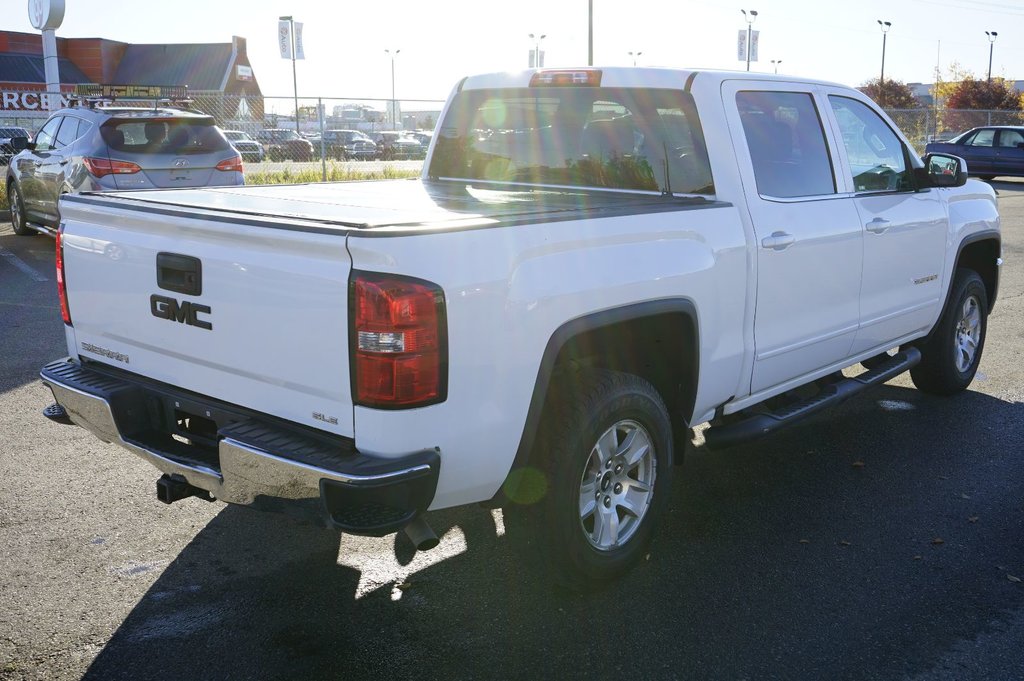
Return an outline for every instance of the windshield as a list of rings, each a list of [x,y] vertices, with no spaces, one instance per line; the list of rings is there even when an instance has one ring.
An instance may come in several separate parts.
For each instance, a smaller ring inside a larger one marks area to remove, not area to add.
[[[225,135],[229,140],[234,141],[251,141],[251,139],[247,133],[240,131],[225,131]]]
[[[101,129],[103,139],[111,149],[118,152],[135,153],[165,153],[182,155],[223,151],[229,148],[228,143],[215,126],[213,120],[171,119],[136,119],[124,120],[112,119],[103,125]]]
[[[686,193],[710,194],[714,192],[704,139],[691,97],[682,91],[614,88],[551,87],[545,88],[464,91],[456,95],[439,130],[428,174],[433,177],[490,181]]]
[[[271,138],[276,141],[283,141],[300,139],[297,133],[292,130],[271,130],[269,133]]]

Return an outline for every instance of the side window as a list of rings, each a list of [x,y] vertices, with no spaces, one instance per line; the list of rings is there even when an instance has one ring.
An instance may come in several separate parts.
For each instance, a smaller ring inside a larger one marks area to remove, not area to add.
[[[1022,133],[1015,130],[1001,130],[999,138],[999,146],[1005,148],[1017,148],[1020,144],[1024,143],[1024,136]]]
[[[737,93],[737,103],[752,161],[759,194],[772,197],[789,198],[828,195],[836,192],[833,170],[820,118],[811,95],[807,93],[755,91],[746,91]]]
[[[59,148],[70,146],[78,137],[79,119],[69,116],[65,116],[56,137],[57,144],[56,147]]]
[[[48,121],[37,134],[35,140],[36,146],[34,151],[49,151],[57,148],[56,143],[56,137],[57,131],[63,117],[57,116]]]
[[[989,129],[981,129],[973,137],[964,143],[969,146],[988,147],[994,147],[995,130]]]
[[[880,116],[869,107],[858,100],[839,96],[830,96],[829,99],[836,116],[850,163],[856,191],[909,191],[915,188],[911,171],[908,167],[904,148],[899,138]]]

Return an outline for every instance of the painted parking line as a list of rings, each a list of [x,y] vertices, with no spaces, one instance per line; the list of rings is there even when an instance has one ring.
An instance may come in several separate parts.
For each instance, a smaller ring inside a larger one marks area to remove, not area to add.
[[[50,280],[26,263],[11,251],[0,247],[0,256],[12,264],[12,265],[37,282],[46,282]]]

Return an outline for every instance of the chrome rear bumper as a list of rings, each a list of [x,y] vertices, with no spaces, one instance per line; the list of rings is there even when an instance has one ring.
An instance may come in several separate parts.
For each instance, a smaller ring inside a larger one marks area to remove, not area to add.
[[[178,443],[153,428],[152,407],[147,407],[146,400],[173,399],[174,388],[146,381],[135,382],[123,375],[112,376],[66,359],[46,365],[39,376],[72,421],[104,441],[120,445],[142,458],[164,474],[177,477],[225,502],[248,506],[267,507],[266,500],[314,502],[328,523],[351,533],[381,535],[398,530],[429,506],[436,487],[440,461],[436,450],[426,450],[395,459],[370,458],[343,444],[335,448],[280,428],[243,417],[218,428],[216,455],[192,456],[188,445]],[[214,409],[224,413],[223,404]],[[276,450],[266,443],[278,443]]]

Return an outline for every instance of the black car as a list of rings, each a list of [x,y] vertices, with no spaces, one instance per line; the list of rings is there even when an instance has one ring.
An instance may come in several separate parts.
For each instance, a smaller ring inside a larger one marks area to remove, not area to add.
[[[22,127],[0,127],[0,164],[5,165],[9,163],[11,158],[16,152],[11,143],[11,139],[19,137],[27,138],[31,140],[31,135],[28,130]]]
[[[990,180],[997,176],[1024,176],[1024,126],[989,126],[972,129],[946,142],[934,142],[927,145],[926,154],[931,152],[951,154],[964,158],[967,162],[968,172],[985,180]]]

